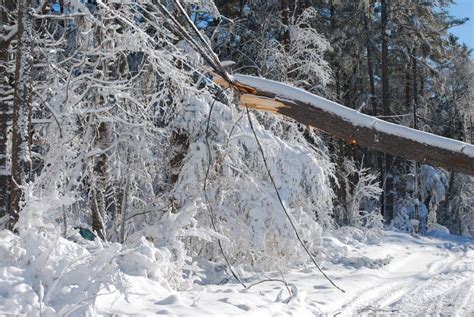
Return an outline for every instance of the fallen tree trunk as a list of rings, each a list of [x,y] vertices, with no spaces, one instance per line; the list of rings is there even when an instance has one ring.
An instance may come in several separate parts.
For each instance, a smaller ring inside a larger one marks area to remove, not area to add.
[[[234,88],[240,92],[240,104],[250,108],[277,113],[303,124],[314,127],[334,137],[374,150],[398,156],[405,159],[457,171],[465,174],[474,175],[474,146],[460,141],[450,139],[378,119],[361,113],[298,88],[266,79],[243,75],[234,75]],[[217,78],[215,81],[223,86],[229,86],[226,82]]]

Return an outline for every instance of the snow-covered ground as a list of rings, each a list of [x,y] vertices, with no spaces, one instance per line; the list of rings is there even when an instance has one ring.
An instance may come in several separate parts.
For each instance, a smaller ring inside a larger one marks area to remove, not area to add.
[[[310,316],[323,314],[343,316],[368,314],[395,315],[433,314],[467,316],[474,316],[474,240],[445,234],[439,232],[423,237],[390,231],[386,231],[382,240],[377,244],[360,243],[351,228],[334,233],[340,238],[326,237],[323,246],[338,252],[325,251],[335,263],[322,261],[325,272],[347,292],[343,293],[333,287],[312,266],[296,268],[284,274],[288,287],[278,282],[268,282],[256,285],[245,291],[240,284],[230,282],[218,285],[208,282],[204,285],[193,284],[184,291],[174,291],[169,288],[165,276],[154,275],[155,280],[122,272],[135,273],[130,268],[143,261],[135,257],[143,257],[144,251],[128,257],[121,257],[116,255],[125,252],[118,243],[110,245],[75,243],[59,237],[53,241],[44,234],[17,236],[7,231],[0,231],[0,315],[58,316],[118,316],[125,315],[220,316],[242,315],[249,316]],[[246,275],[246,283],[265,278],[281,279],[280,273],[269,274],[252,272]],[[162,257],[162,264],[157,261],[153,265],[161,266],[163,273],[167,258]],[[221,271],[214,280],[226,279]],[[214,273],[207,272],[209,281]]]
[[[311,268],[296,269],[284,275],[294,294],[290,299],[287,289],[281,283],[275,282],[262,283],[246,291],[238,284],[196,286],[190,291],[171,294],[156,282],[140,277],[128,277],[130,295],[127,300],[122,296],[112,292],[98,297],[96,302],[97,310],[105,315],[114,314],[122,314],[191,316],[218,316],[229,315],[264,316],[308,316],[326,314],[342,316],[360,314],[390,314],[397,315],[430,314],[474,316],[474,245],[472,240],[441,234],[423,237],[388,231],[380,244],[370,245],[351,243],[347,245],[348,255],[341,259],[339,264],[325,264],[325,270],[346,292],[342,293],[329,285],[316,270]],[[266,277],[280,278],[280,273]]]

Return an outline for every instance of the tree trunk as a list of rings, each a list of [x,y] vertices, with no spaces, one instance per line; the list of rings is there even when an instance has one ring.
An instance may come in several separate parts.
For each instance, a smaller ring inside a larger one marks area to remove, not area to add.
[[[3,63],[0,67],[0,98],[2,99],[0,111],[0,218],[7,214],[8,188],[8,183],[10,172],[7,165],[7,123],[9,120],[10,101],[9,103],[10,95],[8,92],[10,89],[7,78],[7,70],[6,72],[8,57],[8,44],[4,46],[5,42],[2,42],[0,49],[0,61]]]
[[[13,229],[19,218],[20,204],[22,197],[22,193],[21,186],[27,182],[30,175],[31,164],[30,145],[31,117],[32,87],[33,42],[33,18],[32,13],[34,0],[22,0],[18,2],[18,22],[16,64],[15,77],[16,85],[14,93],[12,136],[11,190],[9,200],[9,228]]]
[[[372,47],[369,36],[368,38],[367,36],[366,48],[368,73],[370,90],[370,102],[373,116],[377,116],[377,105],[375,97],[376,92],[375,87],[375,83],[373,65],[373,58]],[[369,31],[368,20],[366,16],[364,20],[365,30],[368,34]]]
[[[405,78],[405,107],[407,111],[411,108],[412,99],[411,95],[412,87],[411,89],[412,84],[411,80],[412,82],[410,71],[410,66],[409,63],[406,67]]]
[[[418,129],[417,125],[417,110],[419,102],[418,99],[417,75],[417,60],[414,58],[412,58],[412,63],[413,73],[412,77],[413,81],[413,118],[414,122],[413,123],[413,127],[414,129]]]
[[[413,128],[417,130],[417,117],[418,99],[417,76],[417,59],[412,57],[412,68],[413,74],[412,72],[413,88]],[[415,203],[415,213],[419,219],[419,203],[418,198],[419,200],[418,185],[418,164],[415,160],[413,163],[414,184],[414,188],[413,195],[416,200]],[[429,209],[429,205],[425,206]],[[414,54],[416,51],[414,49]]]
[[[389,72],[388,40],[388,37],[386,29],[387,25],[387,5],[386,0],[381,0],[381,20],[382,54],[382,103],[384,116],[391,116],[390,101]],[[386,221],[389,222],[393,217],[393,206],[394,202],[393,187],[393,177],[391,174],[395,159],[391,154],[385,153],[385,172],[383,185],[383,196],[382,213]]]
[[[131,179],[130,171],[128,171],[125,186],[123,190],[123,195],[121,203],[121,211],[120,209],[121,216],[120,237],[120,242],[123,243],[125,242],[125,236],[126,216],[126,212],[128,208],[129,193],[130,187],[130,177]]]
[[[456,222],[459,221],[459,208],[455,208],[454,210],[451,210],[450,206],[453,199],[456,195],[454,192],[454,186],[455,180],[457,176],[454,171],[450,171],[448,184],[444,201],[442,203],[439,214],[439,223],[445,226],[449,229],[451,233],[456,234],[461,234],[457,231],[459,227]]]
[[[473,118],[474,114],[469,114],[470,116],[469,120],[470,124],[470,138],[469,143],[472,144],[473,144],[474,140],[474,135]]]
[[[108,169],[108,159],[106,151],[109,144],[109,123],[103,121],[96,117],[96,132],[94,146],[100,153],[95,159],[91,186],[91,198],[90,202],[92,223],[92,229],[102,240],[106,240],[106,233],[107,195],[106,195],[109,178]],[[105,30],[101,26],[102,21],[100,12],[96,12],[96,16],[100,22],[96,30],[96,38],[98,45],[98,49],[103,50],[107,48],[111,43],[104,44]],[[100,62],[98,67],[102,72],[104,78],[110,78],[109,67],[106,58]],[[95,105],[100,107],[108,102],[106,97],[98,91],[96,91]],[[110,24],[110,21],[105,22]]]
[[[289,21],[289,16],[290,12],[289,7],[289,1],[287,0],[281,0],[282,19],[282,23],[284,26],[282,40],[285,51],[287,52],[290,50],[291,38],[290,40]]]
[[[347,210],[348,212],[347,194],[348,180],[344,173],[336,173],[337,185],[335,183],[334,190],[336,195],[334,200],[335,206],[339,206],[340,210],[344,210],[344,214],[336,215],[339,224],[347,224]],[[342,86],[341,69],[337,54],[336,52],[332,52],[331,58],[335,74],[335,89],[336,95],[335,97],[338,102],[342,102],[343,96],[341,86]],[[334,160],[337,170],[342,171],[345,169],[344,162],[346,158],[345,149],[347,146],[344,141],[339,139],[340,140],[334,140]],[[337,18],[335,5],[331,0],[330,7],[330,24],[332,32],[337,32]]]
[[[338,57],[336,56],[336,52],[332,52],[332,56],[334,68],[335,85],[336,95],[336,99],[338,102],[342,102],[341,84],[340,75],[340,68],[338,60]],[[330,9],[330,14],[331,20],[330,18],[331,28],[332,32],[336,32],[336,18],[335,7],[333,3],[334,2],[331,2]]]
[[[11,41],[4,38],[0,42],[0,96],[1,100],[0,109],[0,218],[4,216],[8,213],[8,204],[10,175],[10,171],[8,167],[8,122],[10,122],[12,118],[11,113],[13,108],[14,90],[12,83],[13,79],[13,75],[10,71],[11,64],[12,62],[9,55],[9,50]],[[8,14],[17,10],[14,1],[1,1],[0,3],[5,7],[1,12],[1,20],[6,26],[8,23]]]
[[[9,53],[8,55],[9,42],[2,40],[0,44],[0,96],[1,100],[0,115],[0,218],[7,214],[8,187],[9,171],[7,165],[7,123],[9,120],[10,101],[11,97],[10,89],[11,90],[8,80],[8,71]],[[2,21],[7,21],[7,14],[6,10],[2,10],[1,13]]]
[[[105,239],[104,231],[106,227],[104,227],[106,211],[106,199],[105,194],[107,186],[107,157],[106,153],[102,152],[98,157],[95,163],[94,170],[94,175],[95,179],[93,185],[91,201],[92,225],[92,230],[98,234],[101,239]],[[98,127],[96,141],[96,147],[101,150],[101,151],[105,151],[107,142],[108,134],[107,124],[105,122],[101,122]]]
[[[387,5],[385,0],[381,0],[381,26],[382,48],[382,70],[381,68],[382,74],[382,103],[384,115],[387,116],[391,115],[390,106],[389,76],[388,67],[389,67],[388,62],[388,37],[386,29],[387,23]]]
[[[361,113],[336,103],[294,87],[273,81],[255,77],[235,74],[234,79],[234,88],[240,92],[240,104],[254,109],[278,113],[306,125],[312,126],[339,139],[345,140],[351,144],[356,144],[374,150],[398,156],[402,158],[458,171],[465,174],[474,175],[474,146],[460,141],[446,138],[381,120]],[[215,77],[215,81],[225,87],[228,84],[221,79]]]

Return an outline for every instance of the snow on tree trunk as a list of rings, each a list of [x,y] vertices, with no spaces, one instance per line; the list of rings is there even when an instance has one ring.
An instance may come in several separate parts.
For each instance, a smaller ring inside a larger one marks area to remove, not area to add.
[[[8,65],[8,51],[9,43],[5,41],[2,41],[0,49],[0,98],[2,98],[0,112],[0,217],[3,217],[6,213],[7,209],[8,191],[8,183],[9,173],[7,163],[7,123],[9,119],[10,101],[11,94],[9,92],[10,89],[8,81],[7,71]],[[2,19],[6,18],[2,12]]]
[[[474,175],[474,146],[466,143],[384,121],[358,112],[326,99],[288,85],[252,76],[234,75],[236,81],[235,86],[241,93],[240,104],[252,108],[281,114],[303,124],[312,126],[337,138],[345,140],[351,144],[355,144],[410,160],[458,171],[470,175]],[[218,78],[216,82],[222,82]]]
[[[4,37],[0,40],[0,96],[1,100],[0,111],[0,218],[6,215],[8,211],[8,192],[10,175],[10,171],[8,168],[8,124],[11,119],[13,99],[13,93],[14,89],[11,82],[13,75],[12,69],[13,63],[10,57],[9,52],[12,37],[9,33],[10,38]],[[16,4],[12,1],[2,2],[4,8],[0,14],[2,22],[5,26],[9,24],[9,15],[16,10]],[[14,29],[15,25],[10,27]]]
[[[92,229],[104,240],[104,227],[106,211],[106,201],[105,194],[107,186],[107,156],[105,152],[107,143],[108,131],[106,122],[101,122],[97,130],[96,146],[102,152],[96,160],[94,167],[94,176],[95,174],[94,183],[92,189],[91,203],[92,225]]]
[[[31,109],[32,93],[32,73],[33,51],[33,0],[23,0],[18,2],[18,22],[16,67],[15,78],[16,84],[14,96],[12,136],[12,152],[11,175],[11,189],[9,203],[9,211],[10,215],[9,226],[12,229],[18,220],[22,195],[22,191],[21,186],[25,184],[28,180],[30,172],[31,161],[30,152]]]

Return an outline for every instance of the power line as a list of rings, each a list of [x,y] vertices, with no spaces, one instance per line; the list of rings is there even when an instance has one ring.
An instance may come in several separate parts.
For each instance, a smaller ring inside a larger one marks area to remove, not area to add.
[[[246,110],[249,123],[254,136],[259,148],[260,153],[261,153],[265,168],[273,186],[280,204],[299,242],[313,263],[322,275],[336,288],[345,294],[345,291],[334,283],[324,272],[318,264],[302,240],[294,223],[290,215],[283,202],[278,189],[269,168],[264,152],[263,147],[260,142],[256,133],[253,123],[251,119],[250,112],[248,107],[246,107]]]

